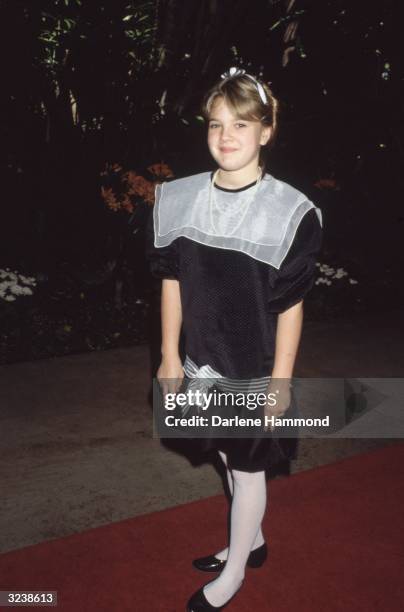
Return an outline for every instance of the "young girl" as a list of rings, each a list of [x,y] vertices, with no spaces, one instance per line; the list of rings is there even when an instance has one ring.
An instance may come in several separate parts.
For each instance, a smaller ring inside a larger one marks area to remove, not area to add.
[[[281,416],[293,406],[294,399],[290,384],[302,328],[304,297],[314,284],[316,256],[322,243],[321,212],[301,192],[267,172],[264,164],[265,150],[273,142],[277,125],[277,102],[267,85],[241,70],[232,67],[204,97],[203,114],[208,124],[208,148],[217,165],[215,173],[205,172],[157,186],[154,213],[154,243],[150,255],[153,275],[162,278],[162,360],[156,377],[165,382],[165,390],[176,391],[183,376],[242,381],[254,380],[254,390],[280,391],[276,406],[266,406],[266,415]],[[229,546],[207,557],[194,560],[193,565],[202,571],[221,571],[219,576],[195,593],[187,603],[187,612],[222,610],[237,593],[244,579],[246,566],[259,568],[267,558],[267,547],[261,527],[267,500],[265,471],[281,459],[294,457],[296,439],[278,439],[270,435],[259,439],[243,438],[212,439],[205,441],[204,449],[216,449],[226,466],[229,488],[232,495]],[[183,365],[179,355],[180,330],[184,331],[186,359]]]

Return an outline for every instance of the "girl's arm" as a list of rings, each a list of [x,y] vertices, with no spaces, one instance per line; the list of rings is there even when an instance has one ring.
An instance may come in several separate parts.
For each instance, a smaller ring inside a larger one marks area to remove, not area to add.
[[[300,223],[289,251],[285,259],[271,284],[274,289],[274,298],[269,306],[271,312],[278,312],[278,318],[275,343],[274,363],[269,386],[271,392],[277,393],[276,405],[268,409],[269,413],[278,416],[284,414],[290,405],[291,397],[290,383],[293,376],[293,372],[301,335],[303,319],[303,300],[314,284],[316,267],[316,259],[321,247],[322,237],[322,230],[318,210],[312,209],[306,213]]]
[[[290,381],[293,375],[293,371],[301,335],[303,316],[303,299],[301,301],[284,311],[278,314],[275,349],[274,366],[271,375],[271,379],[267,390],[269,394],[275,394],[276,402],[274,406],[268,405],[266,411],[267,416],[281,417],[286,411],[290,405],[291,400]],[[274,429],[270,426],[271,431]]]
[[[182,321],[182,312],[180,294],[179,281],[172,279],[163,279],[162,284],[161,307],[162,339],[161,354],[162,352],[162,360],[157,373],[157,379],[171,379],[167,382],[168,392],[174,392],[177,387],[176,379],[182,379],[184,374],[179,353],[179,343]]]
[[[275,379],[288,379],[284,382],[289,382],[293,375],[293,371],[299,345],[301,335],[303,319],[303,300],[283,312],[278,314],[278,318],[276,336],[275,353],[274,366],[271,376]]]

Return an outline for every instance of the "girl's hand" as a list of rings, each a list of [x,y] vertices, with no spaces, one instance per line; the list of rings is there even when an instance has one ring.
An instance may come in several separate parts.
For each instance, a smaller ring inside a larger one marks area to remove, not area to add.
[[[267,394],[273,394],[271,400],[268,401],[264,411],[264,417],[272,417],[278,418],[283,416],[289,407],[291,402],[290,379],[272,379],[267,389]],[[268,431],[269,428],[272,433],[275,427],[269,423],[270,424],[264,426],[264,430]],[[276,398],[276,402],[273,406],[274,398]]]
[[[176,393],[180,387],[184,376],[184,372],[179,355],[172,356],[163,358],[157,372],[156,376],[159,381],[164,396],[168,393]]]

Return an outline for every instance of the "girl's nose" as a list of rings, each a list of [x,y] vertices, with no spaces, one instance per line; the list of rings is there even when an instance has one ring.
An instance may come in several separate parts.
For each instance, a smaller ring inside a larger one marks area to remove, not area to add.
[[[225,127],[223,127],[221,131],[221,140],[227,140],[231,138],[232,138],[232,133],[231,128]]]

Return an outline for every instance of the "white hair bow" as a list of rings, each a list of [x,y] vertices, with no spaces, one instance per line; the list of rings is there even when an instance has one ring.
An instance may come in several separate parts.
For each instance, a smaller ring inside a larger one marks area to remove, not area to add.
[[[223,73],[221,76],[222,79],[240,76],[244,75],[247,72],[243,69],[235,67],[231,67],[228,71]]]
[[[267,96],[263,87],[257,79],[251,75],[246,73],[245,69],[235,67],[231,67],[228,71],[224,72],[221,76],[222,79],[227,79],[236,77],[241,76],[245,76],[251,79],[255,84],[261,99],[264,104],[267,104],[268,102]]]

